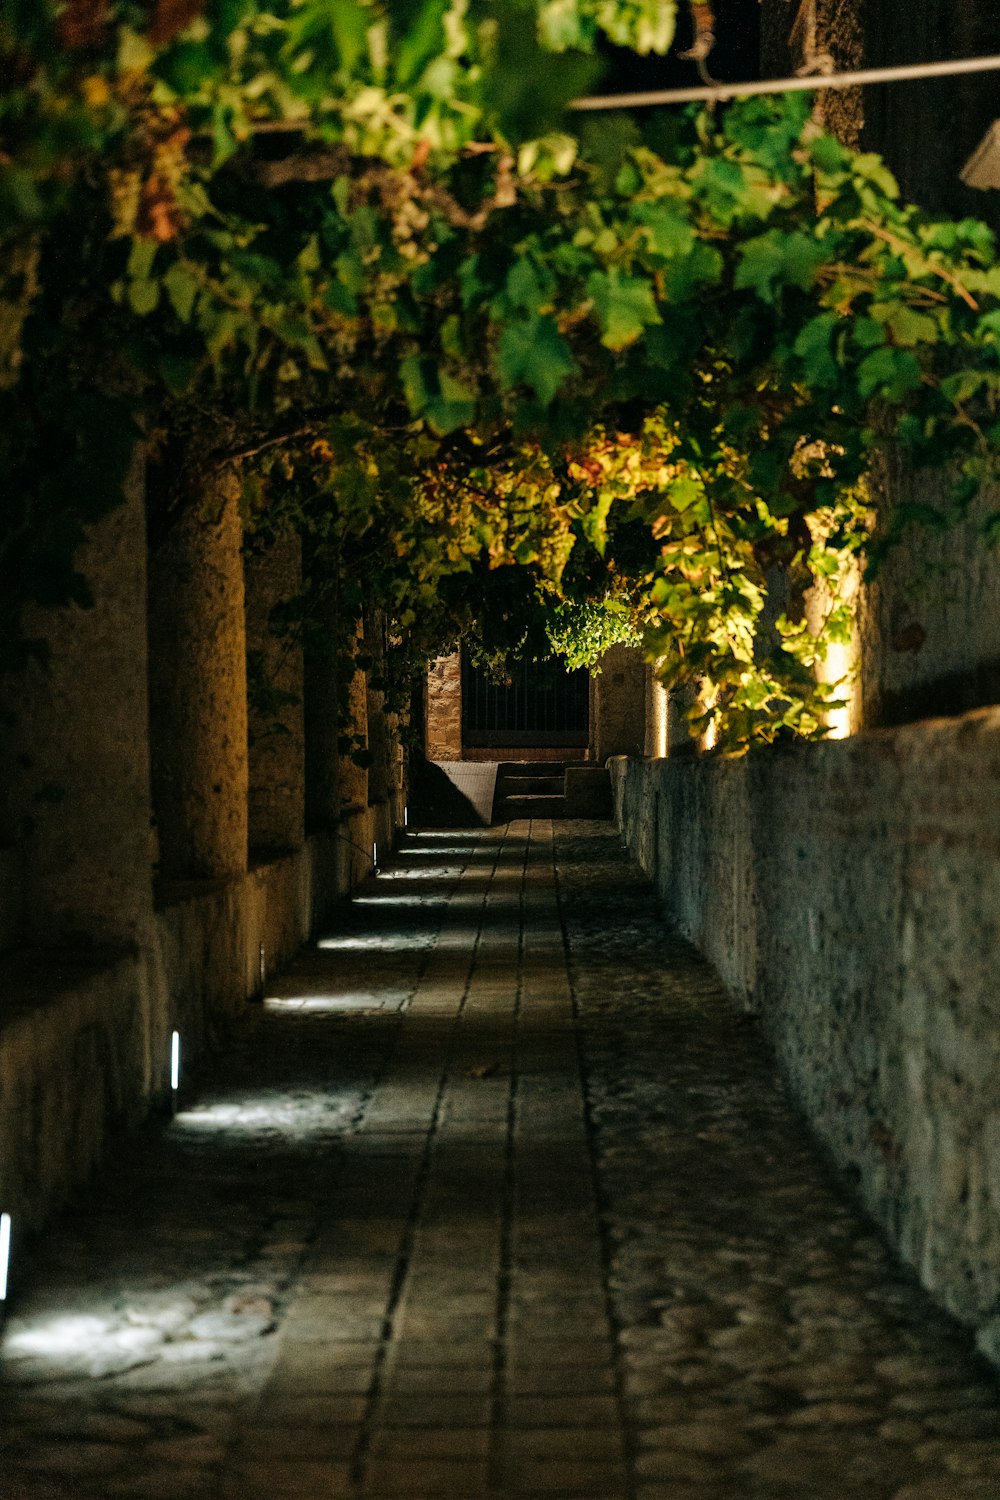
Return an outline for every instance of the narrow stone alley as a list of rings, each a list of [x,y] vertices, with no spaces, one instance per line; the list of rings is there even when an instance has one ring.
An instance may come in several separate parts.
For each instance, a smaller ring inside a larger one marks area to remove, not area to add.
[[[694,950],[664,935],[651,890],[606,824],[533,821],[490,830],[415,833],[248,1015],[211,1076],[183,1083],[176,1118],[120,1145],[110,1167],[47,1234],[10,1308],[0,1356],[0,1495],[5,1500],[265,1500],[558,1498],[580,1500],[994,1500],[1000,1491],[997,1384],[835,1188],[779,1089],[755,1024],[736,1012]]]

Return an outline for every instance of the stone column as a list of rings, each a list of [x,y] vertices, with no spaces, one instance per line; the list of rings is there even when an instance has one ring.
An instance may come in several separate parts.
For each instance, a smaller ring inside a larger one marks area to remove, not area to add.
[[[667,757],[668,752],[668,719],[669,715],[667,690],[655,676],[652,666],[646,665],[646,729],[644,753],[647,758],[656,759]]]
[[[337,644],[339,640],[339,616],[336,581],[323,573],[320,562],[305,543],[302,564],[311,590],[310,617],[311,627],[305,638],[304,665],[304,697],[305,825],[309,832],[327,831],[336,825],[338,814],[338,714]]]
[[[146,544],[143,458],[138,453],[125,483],[124,502],[91,527],[76,561],[93,594],[93,606],[31,611],[25,622],[27,633],[44,639],[51,657],[46,667],[34,664],[9,687],[11,763],[7,769],[9,832],[19,850],[23,882],[22,933],[29,941],[46,945],[79,941],[120,946],[138,943],[152,914],[150,780],[146,632]]]
[[[384,692],[373,686],[373,679],[379,679],[384,671],[385,659],[384,618],[380,612],[373,612],[365,623],[365,653],[372,658],[374,664],[366,682],[366,705],[368,732],[368,744],[372,759],[368,774],[368,805],[382,805],[388,801],[390,788],[390,746]]]
[[[159,836],[161,873],[169,879],[226,877],[246,870],[248,835],[248,750],[246,692],[246,646],[239,487],[235,475],[226,474],[175,521],[151,559],[149,625],[150,655],[150,706],[153,752],[153,791]]]
[[[670,757],[682,755],[690,756],[696,754],[700,747],[700,739],[692,734],[688,713],[698,701],[698,684],[684,684],[671,690],[667,696],[667,752]]]
[[[271,623],[272,612],[301,592],[302,552],[300,537],[290,532],[263,550],[247,554],[244,566],[248,665],[253,689],[249,709],[249,841],[252,851],[264,853],[299,849],[304,841],[305,791],[303,668],[301,642],[275,633]]]
[[[346,722],[342,732],[361,741],[363,748],[370,748],[368,718],[368,699],[367,676],[361,669],[353,668],[350,658],[342,657],[339,670],[343,675],[340,691],[340,699]],[[349,753],[338,755],[337,771],[339,812],[341,816],[367,808],[369,801],[369,774],[366,768],[357,764]],[[363,623],[358,620],[355,641],[356,656],[362,654],[364,649]]]
[[[590,759],[601,765],[613,755],[643,756],[646,734],[646,692],[645,665],[641,651],[633,646],[616,645],[607,650],[600,663],[601,670],[591,678],[590,723]]]
[[[461,652],[456,652],[449,656],[437,658],[428,669],[425,706],[425,746],[427,759],[434,761],[457,761],[462,759],[462,707]]]

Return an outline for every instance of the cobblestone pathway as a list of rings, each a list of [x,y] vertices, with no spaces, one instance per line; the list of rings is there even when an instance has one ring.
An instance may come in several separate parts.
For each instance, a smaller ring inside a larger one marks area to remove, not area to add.
[[[733,1013],[705,965],[658,926],[651,893],[602,824],[539,824],[415,837],[249,1016],[211,1082],[197,1089],[168,1130],[145,1131],[48,1237],[7,1323],[0,1353],[0,1500],[376,1500],[543,1500],[999,1500],[998,1388],[961,1339],[892,1266],[864,1224],[835,1193],[783,1101],[753,1028]]]

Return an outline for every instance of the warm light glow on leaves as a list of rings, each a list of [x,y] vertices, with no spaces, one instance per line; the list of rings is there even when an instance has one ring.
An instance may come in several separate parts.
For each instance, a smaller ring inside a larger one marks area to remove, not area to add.
[[[574,120],[563,105],[597,75],[592,52],[600,34],[642,53],[670,46],[675,7],[652,0],[541,0],[526,11],[491,3],[234,0],[224,8],[167,0],[147,6],[80,0],[12,26],[0,0],[0,54],[12,83],[0,101],[0,486],[12,499],[0,538],[4,639],[14,642],[21,603],[83,597],[71,560],[87,522],[111,505],[140,423],[169,468],[181,439],[189,465],[240,465],[253,527],[298,526],[313,546],[313,590],[333,590],[350,633],[363,601],[388,613],[403,675],[478,621],[485,653],[557,648],[582,661],[598,640],[639,631],[668,683],[702,683],[701,709],[724,750],[789,732],[820,734],[832,689],[816,682],[818,662],[846,631],[838,590],[866,537],[863,480],[873,449],[889,441],[956,474],[955,516],[994,468],[1000,441],[1000,272],[990,231],[975,222],[931,223],[903,203],[883,163],[818,134],[803,98],[749,101],[683,118],[669,136],[655,118]],[[308,636],[319,612],[306,599],[288,608],[286,626]]]

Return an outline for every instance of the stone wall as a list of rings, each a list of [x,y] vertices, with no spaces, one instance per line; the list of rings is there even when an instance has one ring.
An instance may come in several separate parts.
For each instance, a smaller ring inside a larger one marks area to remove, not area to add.
[[[279,688],[298,699],[280,704],[286,730],[266,752],[257,741],[248,782],[246,636],[238,488],[231,474],[198,506],[165,517],[153,506],[155,541],[149,560],[143,475],[138,457],[122,504],[93,528],[79,558],[94,595],[94,607],[53,610],[28,623],[51,643],[51,665],[6,678],[0,709],[12,725],[0,744],[0,1209],[12,1214],[17,1237],[35,1232],[90,1175],[115,1132],[142,1119],[169,1091],[170,1036],[178,1029],[186,1072],[224,1040],[233,1018],[324,919],[329,907],[371,873],[375,847],[390,848],[402,817],[404,770],[394,729],[362,670],[338,685],[334,661],[323,657],[309,680],[313,837],[303,843],[304,761],[301,660],[271,660]],[[266,657],[275,647],[265,628],[271,609],[298,587],[301,550],[292,540],[246,562],[252,642]],[[360,742],[383,745],[381,798],[369,806],[367,771],[338,753],[338,697],[347,697]],[[248,868],[248,811],[256,831],[255,862]]]
[[[457,652],[449,656],[438,658],[431,664],[427,676],[425,708],[425,749],[428,760],[436,761],[456,761],[462,759],[462,709],[461,654]]]
[[[246,999],[260,995],[262,958],[265,975],[289,960],[326,914],[332,901],[357,883],[359,861],[343,861],[334,838],[316,838],[300,852],[231,879],[192,885],[157,912],[146,945],[129,953],[22,951],[0,960],[0,978],[6,999],[0,1011],[0,1200],[20,1232],[37,1230],[75,1187],[86,1181],[116,1131],[139,1121],[151,1107],[169,1098],[170,1032],[180,1030],[185,1072],[196,1069],[207,1051],[219,1045]]]
[[[1000,1001],[994,973],[1000,932],[1000,842],[996,814],[1000,785],[1000,709],[737,760],[615,761],[615,800],[629,846],[658,886],[667,918],[702,949],[738,1000],[759,1013],[795,1099],[830,1156],[900,1254],[947,1309],[980,1330],[981,1345],[992,1358],[1000,1356],[1000,1171]]]

